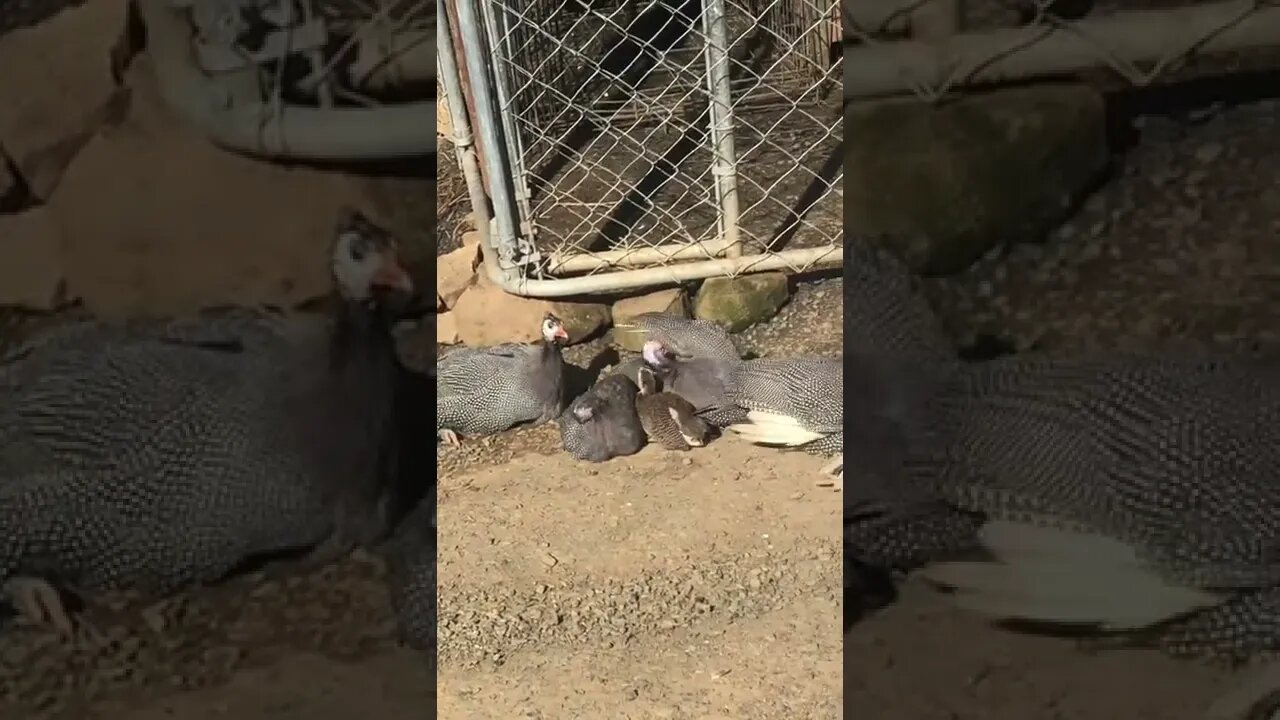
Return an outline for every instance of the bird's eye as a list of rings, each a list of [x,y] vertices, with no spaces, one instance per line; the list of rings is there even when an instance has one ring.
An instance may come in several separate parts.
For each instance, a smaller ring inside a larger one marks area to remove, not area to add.
[[[361,243],[351,243],[349,250],[349,255],[353,261],[360,262],[364,260],[367,251]]]

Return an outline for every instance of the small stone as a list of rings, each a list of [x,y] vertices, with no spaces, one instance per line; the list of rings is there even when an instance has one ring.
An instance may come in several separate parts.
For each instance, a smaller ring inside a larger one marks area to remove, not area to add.
[[[555,556],[550,553],[543,553],[540,558],[542,563],[549,568],[555,567],[559,561]]]

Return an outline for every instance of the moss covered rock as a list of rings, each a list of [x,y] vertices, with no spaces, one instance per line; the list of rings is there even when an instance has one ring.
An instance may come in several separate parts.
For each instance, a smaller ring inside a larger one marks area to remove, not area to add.
[[[917,272],[936,275],[957,272],[997,245],[1039,240],[1066,216],[1074,202],[1093,185],[1109,161],[1103,99],[1087,86],[1064,84],[1012,89],[970,95],[941,105],[927,105],[918,101],[852,104],[846,114],[845,228],[854,233],[891,239],[897,252]]]
[[[694,313],[695,318],[717,322],[731,332],[739,332],[755,324],[772,318],[789,298],[789,285],[785,273],[761,273],[729,278],[713,278],[705,281],[696,298]]]

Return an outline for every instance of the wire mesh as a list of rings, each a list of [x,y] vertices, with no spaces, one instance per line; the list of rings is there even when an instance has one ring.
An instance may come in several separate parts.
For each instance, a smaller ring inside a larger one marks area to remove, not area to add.
[[[933,103],[971,84],[1026,80],[1056,76],[1085,77],[1100,85],[1117,88],[1140,87],[1224,72],[1275,68],[1280,61],[1280,5],[1264,0],[872,0],[864,3],[846,1],[844,9],[844,39],[852,54],[845,78],[846,95],[855,98],[908,93]],[[942,50],[911,42],[915,19],[938,12],[955,14],[959,31]]]
[[[715,257],[725,252],[724,238],[737,237],[742,243],[728,253],[775,255],[791,249],[829,247],[838,259],[841,239],[842,115],[840,106],[839,13],[835,0],[486,0],[489,43],[521,223],[542,260],[586,253],[602,261],[582,271],[601,274],[622,267]],[[556,264],[544,262],[537,269],[558,273]],[[644,263],[628,256],[647,249]]]

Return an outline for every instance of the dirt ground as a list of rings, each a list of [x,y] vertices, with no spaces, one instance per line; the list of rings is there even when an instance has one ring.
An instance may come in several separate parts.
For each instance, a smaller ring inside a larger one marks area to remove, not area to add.
[[[447,718],[736,718],[740,719],[831,718],[839,715],[839,496],[813,484],[823,459],[756,448],[728,437],[696,453],[672,453],[653,446],[636,455],[593,466],[556,455],[528,454],[505,463],[440,479],[440,712]]]

